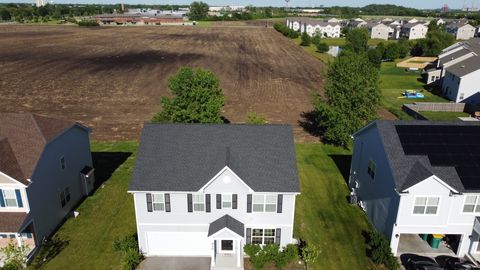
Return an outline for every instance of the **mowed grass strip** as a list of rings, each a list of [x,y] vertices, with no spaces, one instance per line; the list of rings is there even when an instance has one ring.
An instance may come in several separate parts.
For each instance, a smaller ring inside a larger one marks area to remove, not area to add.
[[[134,164],[134,159],[138,144],[137,142],[123,142],[107,143],[93,142],[91,148],[95,158],[95,152],[105,156],[104,160],[97,160],[100,164],[111,167],[116,156],[125,156],[131,153],[124,163],[119,165],[110,177],[93,195],[89,197],[75,210],[81,214],[76,218],[70,218],[58,231],[55,236],[68,241],[68,245],[58,255],[45,265],[44,269],[121,269],[121,255],[113,250],[113,243],[115,239],[136,232],[135,218],[132,195],[126,192],[131,178],[131,174]],[[102,174],[102,168],[96,167],[96,174]]]
[[[338,167],[342,168],[343,174],[347,177],[349,169],[351,152],[340,148],[319,144],[296,144],[296,150],[299,174],[301,186],[301,195],[297,196],[296,204],[294,237],[304,240],[308,243],[317,246],[321,251],[320,256],[312,269],[376,269],[366,256],[366,249],[362,232],[371,228],[370,224],[360,208],[349,204],[347,200],[349,190],[341,172]]]
[[[457,117],[467,117],[471,116],[467,113],[463,112],[445,112],[427,111],[421,111],[420,113],[424,116],[430,120],[435,121],[445,121],[456,120],[460,121],[461,120]]]
[[[422,102],[448,102],[447,100],[424,89],[425,84],[422,79],[420,71],[409,71],[408,69],[396,67],[396,63],[403,60],[399,60],[395,62],[384,62],[381,67],[380,74],[380,87],[382,94],[381,102],[382,106],[402,120],[414,119],[402,110],[402,105],[407,103]],[[421,99],[410,99],[402,98],[402,93],[406,90],[414,90],[424,94],[425,98]]]

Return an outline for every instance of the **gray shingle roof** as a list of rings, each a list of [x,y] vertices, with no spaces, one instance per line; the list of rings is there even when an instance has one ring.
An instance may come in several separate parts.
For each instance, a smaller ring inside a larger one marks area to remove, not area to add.
[[[228,164],[229,168],[233,170],[247,185],[255,191],[274,192],[299,192],[299,186],[293,136],[291,127],[287,125],[243,125],[185,124],[145,124],[142,134],[135,167],[129,189],[131,191],[197,191],[201,188]]]
[[[208,236],[210,236],[216,233],[224,228],[227,228],[239,235],[239,236],[244,237],[244,224],[239,221],[228,215],[224,215],[224,216],[218,219],[211,223],[210,223],[209,227]]]
[[[462,77],[476,71],[480,69],[480,56],[473,56],[458,63],[448,67],[445,70],[450,73],[451,73],[459,77]]]
[[[418,156],[406,155],[401,144],[399,136],[395,127],[397,125],[441,125],[454,126],[480,126],[479,122],[447,121],[424,121],[420,120],[414,121],[392,121],[378,120],[373,123],[378,129],[393,175],[396,187],[398,191],[402,191],[426,179],[431,175],[436,175],[451,187],[460,192],[479,192],[465,189],[455,168],[447,166],[443,167],[436,166],[432,166],[427,156]]]
[[[444,64],[451,61],[472,53],[471,51],[465,48],[463,48],[459,50],[450,54],[442,56],[439,58],[440,62]]]

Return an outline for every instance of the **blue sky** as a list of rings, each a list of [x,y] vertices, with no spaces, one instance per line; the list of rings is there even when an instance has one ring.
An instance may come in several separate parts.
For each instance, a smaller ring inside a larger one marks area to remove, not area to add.
[[[321,5],[330,6],[336,5],[345,6],[362,6],[373,3],[382,4],[394,4],[419,8],[439,8],[446,4],[448,4],[450,8],[462,8],[464,0],[403,0],[399,1],[387,0],[290,0],[290,6],[317,6]],[[284,6],[284,0],[202,0],[210,5],[248,5],[250,4],[258,6]],[[194,0],[123,0],[124,3],[164,4],[188,4]],[[52,0],[56,3],[99,3],[112,4],[122,2],[122,0]],[[32,0],[0,0],[0,2],[35,2]],[[472,0],[467,0],[471,5]],[[479,0],[475,0],[478,6]]]

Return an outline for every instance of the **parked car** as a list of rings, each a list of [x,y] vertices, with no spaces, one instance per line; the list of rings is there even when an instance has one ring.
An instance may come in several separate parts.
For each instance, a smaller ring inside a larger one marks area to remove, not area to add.
[[[425,258],[421,257],[423,258],[409,258],[406,264],[406,270],[443,270],[433,259]]]
[[[449,270],[480,270],[480,268],[476,266],[472,263],[468,261],[464,261],[457,258],[453,257],[446,260],[444,265],[444,269]]]

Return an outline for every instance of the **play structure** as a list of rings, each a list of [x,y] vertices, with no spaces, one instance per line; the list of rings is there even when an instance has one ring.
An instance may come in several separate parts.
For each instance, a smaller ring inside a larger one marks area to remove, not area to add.
[[[416,99],[420,99],[426,97],[421,93],[416,92],[418,91],[412,90],[405,90],[405,92],[403,92],[401,97],[398,98]]]

